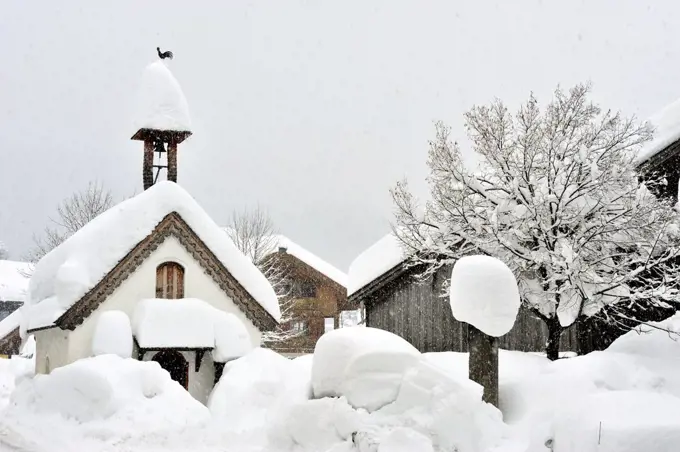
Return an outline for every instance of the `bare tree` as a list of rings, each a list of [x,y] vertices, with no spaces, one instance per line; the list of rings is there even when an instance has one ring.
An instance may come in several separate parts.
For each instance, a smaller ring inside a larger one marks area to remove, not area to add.
[[[0,259],[5,260],[3,259],[8,259],[9,255],[9,253],[4,243],[5,242],[0,241]]]
[[[241,251],[256,265],[271,284],[278,298],[281,312],[280,326],[274,330],[263,333],[263,340],[265,344],[270,343],[281,342],[304,333],[292,330],[287,326],[293,318],[293,309],[295,301],[291,294],[292,283],[289,269],[285,262],[275,254],[279,244],[279,237],[273,222],[265,210],[259,206],[252,210],[245,209],[241,211],[232,213],[229,225],[225,230],[236,246]]]
[[[110,190],[104,189],[103,185],[96,181],[89,183],[86,189],[76,192],[61,202],[57,208],[57,217],[49,219],[50,224],[45,227],[42,236],[34,235],[34,249],[29,252],[27,259],[34,263],[68,238],[90,221],[111,207],[114,201]]]
[[[463,164],[459,146],[449,140],[449,128],[437,123],[435,140],[431,142],[428,159],[431,200],[421,207],[409,191],[406,181],[400,183],[391,191],[396,207],[396,233],[406,249],[414,253],[414,261],[428,264],[430,273],[470,252],[492,255],[507,263],[519,279],[524,305],[547,324],[549,335],[546,349],[549,359],[558,359],[560,334],[578,319],[598,314],[607,308],[631,307],[641,303],[664,308],[674,303],[678,293],[678,215],[669,202],[658,199],[650,192],[659,181],[640,182],[634,168],[633,161],[641,144],[650,139],[651,129],[611,111],[603,112],[588,100],[589,85],[578,85],[566,93],[557,88],[551,101],[542,112],[532,95],[513,117],[499,100],[485,107],[474,107],[465,116],[467,130],[474,150],[481,160],[478,170],[470,171]]]

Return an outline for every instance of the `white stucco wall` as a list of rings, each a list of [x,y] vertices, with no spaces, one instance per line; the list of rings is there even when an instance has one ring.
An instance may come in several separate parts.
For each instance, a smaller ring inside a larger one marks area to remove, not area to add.
[[[221,310],[235,314],[246,326],[251,338],[252,343],[256,346],[260,344],[261,333],[257,328],[222,290],[185,249],[176,238],[170,237],[157,248],[131,276],[127,279],[80,325],[71,333],[68,342],[68,361],[71,362],[91,355],[91,343],[93,331],[100,313],[109,310],[120,310],[128,314],[132,318],[136,304],[140,299],[155,298],[156,280],[156,268],[161,264],[168,261],[176,262],[184,267],[184,281],[185,285],[184,294],[185,298],[198,298]]]
[[[39,374],[46,374],[55,368],[69,363],[68,356],[68,332],[57,328],[52,328],[33,332],[36,342],[35,367],[35,372]]]
[[[214,377],[215,373],[214,364],[210,352],[206,352],[203,356],[199,371],[195,372],[195,367],[196,353],[192,351],[182,351],[181,354],[187,362],[189,367],[188,378],[188,391],[193,397],[202,403],[206,404],[210,394],[214,386]],[[145,352],[144,361],[151,361],[158,352],[154,351]]]

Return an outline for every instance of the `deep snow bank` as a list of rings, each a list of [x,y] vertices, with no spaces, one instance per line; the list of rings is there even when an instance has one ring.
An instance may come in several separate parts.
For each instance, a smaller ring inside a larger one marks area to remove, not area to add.
[[[366,327],[352,327],[335,330],[323,335],[316,344],[312,369],[312,383],[314,396],[318,398],[345,396],[350,404],[356,408],[364,408],[370,411],[375,410],[395,400],[405,371],[416,365],[420,359],[420,353],[410,344],[400,337],[383,330]]]
[[[208,406],[215,421],[235,432],[247,432],[255,428],[268,429],[261,434],[276,437],[281,435],[280,430],[293,405],[308,399],[310,393],[309,368],[301,361],[290,360],[270,350],[260,348],[256,348],[245,356],[226,364],[222,377],[209,397]]]
[[[556,418],[553,448],[554,452],[676,452],[680,447],[680,399],[671,395],[637,391],[608,391],[581,397],[559,412]]]
[[[99,437],[123,435],[128,432],[178,428],[207,421],[209,417],[208,410],[178,384],[170,379],[170,375],[155,362],[142,362],[131,359],[124,359],[114,355],[102,355],[76,362],[56,369],[49,375],[38,375],[19,384],[11,397],[11,403],[6,415],[23,417],[27,414],[38,416],[46,415],[74,421],[96,432]]]

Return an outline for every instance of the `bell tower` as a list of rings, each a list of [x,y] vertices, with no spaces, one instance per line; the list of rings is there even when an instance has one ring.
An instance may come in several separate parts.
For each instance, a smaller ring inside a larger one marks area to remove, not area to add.
[[[167,180],[177,183],[177,153],[178,145],[192,134],[190,131],[184,131],[164,130],[148,128],[140,128],[131,139],[136,140],[143,141],[144,145],[143,164],[143,170],[142,172],[144,189],[146,190],[158,181],[161,171],[165,171],[167,175]]]
[[[177,183],[178,145],[192,135],[190,119],[186,100],[179,84],[169,69],[169,64],[173,57],[172,51],[162,52],[157,48],[159,59],[147,66],[143,74],[136,121],[138,129],[131,139],[143,142],[143,163],[142,172],[143,184],[145,191],[157,182],[162,172],[166,173],[167,180]]]

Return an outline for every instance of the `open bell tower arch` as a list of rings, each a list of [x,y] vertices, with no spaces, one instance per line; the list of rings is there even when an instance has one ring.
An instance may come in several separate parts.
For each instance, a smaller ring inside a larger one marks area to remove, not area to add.
[[[141,128],[130,138],[133,140],[143,141],[144,145],[143,166],[143,185],[145,190],[157,182],[162,171],[166,171],[167,180],[177,183],[177,153],[178,145],[191,135],[191,131],[182,131],[164,130],[148,128]]]

